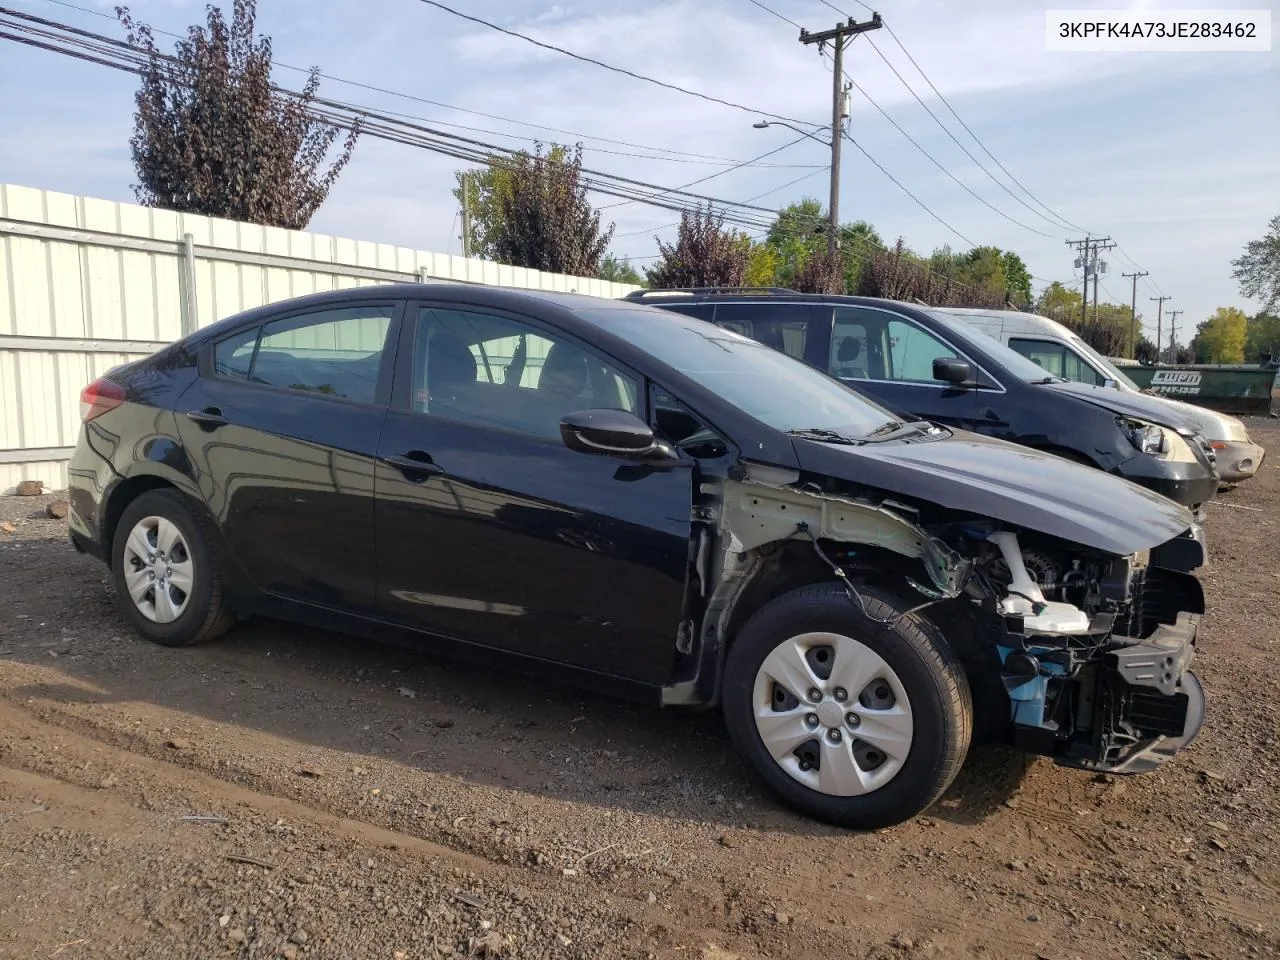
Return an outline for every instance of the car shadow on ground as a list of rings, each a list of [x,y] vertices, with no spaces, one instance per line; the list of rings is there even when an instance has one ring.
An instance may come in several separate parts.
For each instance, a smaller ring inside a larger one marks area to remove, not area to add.
[[[71,704],[142,702],[223,725],[257,731],[310,747],[372,757],[481,785],[664,817],[800,834],[826,834],[831,829],[786,811],[767,794],[733,750],[718,711],[689,712],[613,700],[576,687],[528,678],[504,669],[498,653],[490,666],[451,661],[424,649],[403,648],[266,619],[245,621],[215,643],[186,649],[162,648],[137,637],[114,609],[104,569],[55,542],[31,542],[23,549],[40,555],[42,565],[58,566],[80,588],[42,602],[30,627],[0,638],[0,656],[61,671],[72,682],[33,685],[8,691],[11,698]],[[1003,748],[975,746],[958,779],[926,816],[961,824],[978,824],[1019,791],[1032,761]]]

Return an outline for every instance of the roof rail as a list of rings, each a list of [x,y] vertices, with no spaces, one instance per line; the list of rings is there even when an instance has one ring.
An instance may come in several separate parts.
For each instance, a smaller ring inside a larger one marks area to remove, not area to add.
[[[649,296],[702,295],[735,295],[768,293],[769,294],[795,294],[799,292],[789,288],[766,286],[751,287],[747,286],[711,286],[702,287],[642,289],[630,292],[623,298],[629,300],[642,300]]]

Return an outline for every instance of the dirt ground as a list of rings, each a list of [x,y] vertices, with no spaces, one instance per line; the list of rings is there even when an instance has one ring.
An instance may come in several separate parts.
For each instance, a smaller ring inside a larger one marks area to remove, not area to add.
[[[878,958],[1201,958],[1273,956],[1280,952],[1280,685],[1280,455],[1257,478],[1219,497],[1209,509],[1212,565],[1201,573],[1210,602],[1197,661],[1210,701],[1205,733],[1187,754],[1154,774],[1135,778],[1096,777],[991,749],[974,752],[954,787],[928,815],[895,829],[863,834],[833,830],[789,814],[766,797],[731,751],[718,719],[615,703],[570,689],[268,621],[249,622],[212,646],[176,651],[140,641],[114,612],[105,567],[70,550],[63,521],[43,519],[47,497],[0,499],[0,958],[434,958]],[[1251,421],[1254,438],[1280,453],[1280,422]]]

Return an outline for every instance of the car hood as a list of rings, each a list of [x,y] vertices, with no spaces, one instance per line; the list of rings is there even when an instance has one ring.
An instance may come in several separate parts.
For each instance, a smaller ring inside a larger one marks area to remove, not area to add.
[[[1175,407],[1156,397],[1119,391],[1114,389],[1084,384],[1072,381],[1062,381],[1043,384],[1033,384],[1035,388],[1072,396],[1113,412],[1176,429],[1182,428],[1198,431],[1198,424]]]
[[[1194,522],[1188,509],[1138,485],[1093,468],[1007,442],[957,430],[947,439],[913,442],[893,441],[850,446],[799,439],[793,441],[799,465],[805,470],[1003,522],[1118,555],[1154,547],[1185,532]]]

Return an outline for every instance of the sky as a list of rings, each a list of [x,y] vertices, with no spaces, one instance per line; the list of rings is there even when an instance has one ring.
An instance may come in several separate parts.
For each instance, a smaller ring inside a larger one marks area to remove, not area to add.
[[[1067,241],[1085,236],[1062,222],[1117,241],[1102,280],[1101,300],[1128,304],[1133,287],[1121,274],[1145,269],[1136,297],[1147,331],[1154,333],[1157,294],[1170,296],[1164,310],[1181,309],[1180,342],[1219,306],[1258,307],[1240,295],[1229,265],[1280,211],[1280,50],[1264,53],[1052,53],[1045,50],[1045,7],[1020,0],[886,0],[876,8],[889,28],[855,39],[846,51],[846,70],[900,128],[854,90],[849,133],[902,187],[846,142],[841,169],[841,219],[869,221],[890,242],[900,237],[915,251],[990,245],[1019,252],[1042,288],[1047,281],[1080,282]],[[668,187],[722,173],[691,190],[720,198],[775,206],[828,194],[827,146],[783,128],[754,129],[763,112],[830,125],[830,67],[784,18],[818,32],[844,19],[822,0],[760,0],[782,18],[748,0],[590,0],[448,0],[454,8],[585,55],[751,108],[739,110],[654,86],[508,37],[416,0],[258,0],[258,29],[272,38],[277,63],[322,68],[321,96],[422,118],[466,136],[517,148],[542,140],[585,144],[584,166]],[[0,40],[0,181],[129,202],[135,180],[129,150],[136,77]],[[412,147],[366,138],[310,225],[315,231],[459,254],[454,172],[463,162]],[[594,194],[605,221],[617,224],[611,250],[642,268],[674,233],[672,212]],[[123,38],[106,2],[74,0],[84,11],[50,0],[5,0],[15,9]],[[181,32],[204,17],[200,0],[133,0],[132,14],[158,31]],[[610,140],[722,158],[713,164],[618,144]],[[760,164],[726,172],[728,160],[748,159],[798,139]],[[296,89],[303,74],[277,65],[275,82]],[[870,11],[855,0],[831,4],[863,21]],[[1116,9],[1122,2],[1050,4],[1080,10]],[[1232,5],[1199,0],[1181,6],[1230,10]],[[901,131],[915,139],[951,176],[925,157]],[[1175,4],[1138,2],[1128,8],[1177,8]],[[951,114],[952,108],[982,143],[980,147]],[[986,150],[1030,193],[1012,183]],[[1274,11],[1278,0],[1247,5]]]

